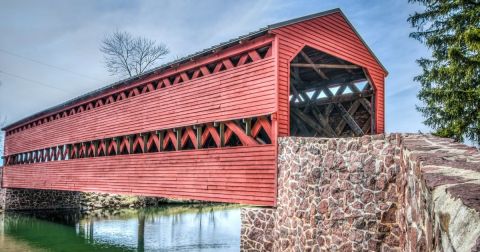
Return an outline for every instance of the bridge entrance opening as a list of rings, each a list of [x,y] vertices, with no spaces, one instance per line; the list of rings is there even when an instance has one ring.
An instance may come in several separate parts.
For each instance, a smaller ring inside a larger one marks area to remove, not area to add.
[[[294,136],[321,137],[341,137],[358,136],[375,133],[374,91],[365,69],[349,62],[307,46],[303,48],[290,64],[290,135]]]

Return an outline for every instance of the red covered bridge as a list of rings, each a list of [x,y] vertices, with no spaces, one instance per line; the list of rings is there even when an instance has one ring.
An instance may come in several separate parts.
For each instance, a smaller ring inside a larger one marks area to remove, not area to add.
[[[388,74],[340,10],[335,9],[329,11],[275,24],[159,67],[139,76],[124,80],[84,95],[6,126],[3,187],[105,192],[264,205],[274,205],[276,200],[276,138],[284,136],[314,136],[331,137],[354,136],[384,132],[384,78]]]

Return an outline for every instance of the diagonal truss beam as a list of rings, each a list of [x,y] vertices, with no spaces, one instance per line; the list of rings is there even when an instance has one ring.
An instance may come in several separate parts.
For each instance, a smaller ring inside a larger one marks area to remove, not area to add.
[[[319,68],[315,66],[315,64],[311,58],[302,50],[300,53],[303,58],[307,61],[310,66],[311,67],[312,67],[314,71],[318,74],[324,79],[329,79],[323,71]]]
[[[357,99],[351,106],[348,111],[345,108],[341,103],[336,103],[335,105],[340,112],[342,117],[343,121],[340,122],[336,129],[336,133],[339,134],[344,130],[345,124],[348,124],[351,129],[353,130],[356,135],[363,135],[364,133],[352,116],[356,111],[360,105],[360,103]]]

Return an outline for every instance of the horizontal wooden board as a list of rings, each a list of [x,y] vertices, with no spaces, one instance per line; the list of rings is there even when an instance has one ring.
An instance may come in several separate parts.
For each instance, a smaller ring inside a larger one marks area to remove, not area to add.
[[[275,145],[262,145],[251,147],[234,147],[181,151],[151,153],[89,158],[10,166],[4,167],[3,178],[3,186],[7,188],[24,188],[81,191],[89,191],[192,199],[225,202],[230,202],[270,206],[275,203],[276,163]]]
[[[274,113],[276,109],[275,102],[275,87],[274,58],[268,58],[242,66],[151,92],[99,107],[34,127],[6,137],[5,155],[34,150],[52,146],[134,133],[153,130],[171,128],[208,122],[250,117]]]

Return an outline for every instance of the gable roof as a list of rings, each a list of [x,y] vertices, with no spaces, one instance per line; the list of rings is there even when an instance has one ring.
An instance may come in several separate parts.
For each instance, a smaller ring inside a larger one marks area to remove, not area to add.
[[[4,130],[23,124],[31,120],[72,105],[87,99],[101,94],[109,90],[115,89],[130,85],[134,82],[145,78],[154,74],[157,74],[170,68],[187,63],[194,59],[207,56],[217,51],[231,47],[238,44],[242,41],[249,40],[265,35],[270,31],[276,29],[294,24],[316,18],[335,13],[341,14],[351,28],[362,42],[384,71],[387,76],[388,72],[386,69],[374,54],[344,14],[339,8],[328,10],[281,22],[276,23],[263,27],[258,30],[221,43],[170,62],[161,65],[145,72],[141,74],[124,79],[105,86],[82,95],[69,100],[61,104],[49,108],[12,123],[2,128]]]

